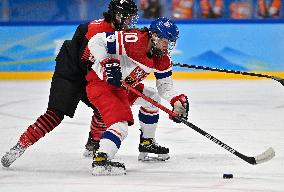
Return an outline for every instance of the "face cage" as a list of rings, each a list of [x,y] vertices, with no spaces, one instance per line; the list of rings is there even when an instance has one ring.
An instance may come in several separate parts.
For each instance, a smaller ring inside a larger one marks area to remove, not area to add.
[[[119,13],[115,15],[118,16],[120,18],[120,22],[119,20],[118,25],[119,25],[121,29],[119,30],[123,29],[123,26],[127,26],[128,29],[133,28],[135,28],[136,23],[137,24],[139,17],[136,13],[136,15],[128,14],[122,14]],[[128,18],[131,18],[131,22],[127,24],[126,22]]]
[[[154,45],[153,44],[153,49],[157,51],[159,52],[157,53],[161,53],[158,55],[169,54],[170,54],[173,49],[175,48],[176,42],[176,41],[167,40],[169,41],[167,51],[161,50],[157,48],[157,45],[160,39],[164,38],[165,37],[161,37],[155,36],[157,37],[154,37],[153,41],[152,41]]]
[[[170,54],[173,49],[174,49],[176,45],[176,41],[169,41],[168,48],[168,53]]]

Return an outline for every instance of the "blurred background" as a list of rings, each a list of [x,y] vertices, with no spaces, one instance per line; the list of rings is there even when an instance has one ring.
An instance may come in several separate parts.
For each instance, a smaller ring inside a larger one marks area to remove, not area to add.
[[[162,16],[170,17],[178,19],[222,18],[229,19],[255,19],[272,18],[276,19],[283,18],[283,7],[282,0],[136,0],[136,2],[139,7],[139,12],[140,18],[146,19],[155,18]],[[85,21],[100,18],[102,14],[107,8],[109,1],[107,0],[0,0],[0,21],[5,22],[12,22],[14,21],[21,22],[40,21],[45,22],[68,21]]]
[[[162,16],[173,18],[180,29],[180,38],[172,55],[173,61],[206,66],[247,71],[262,71],[282,74],[284,70],[284,21],[282,0],[136,0],[139,10],[139,16],[138,27],[148,26],[153,19]],[[0,79],[25,78],[14,72],[48,72],[46,76],[40,74],[35,78],[50,78],[55,65],[54,59],[64,40],[71,39],[78,25],[96,19],[102,18],[102,13],[107,10],[109,0],[0,0]],[[193,70],[175,68],[176,71],[188,72]],[[29,73],[26,78],[33,78]],[[194,75],[185,77],[190,79]]]

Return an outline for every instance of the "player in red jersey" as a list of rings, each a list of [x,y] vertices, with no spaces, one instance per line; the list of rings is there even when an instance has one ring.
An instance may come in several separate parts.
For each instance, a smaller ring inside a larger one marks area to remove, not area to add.
[[[158,108],[141,98],[121,86],[122,81],[134,87],[147,96],[159,102],[161,97],[169,101],[173,107],[173,111],[182,117],[187,118],[188,112],[188,98],[183,94],[179,94],[175,91],[171,77],[172,75],[172,67],[169,52],[174,46],[179,34],[177,26],[170,20],[166,18],[159,18],[152,22],[149,29],[140,30],[134,29],[126,31],[102,33],[97,34],[91,38],[88,44],[90,52],[94,59],[94,63],[86,76],[87,84],[87,95],[91,103],[96,106],[102,117],[102,120],[108,128],[103,134],[100,143],[100,147],[94,155],[94,159],[92,165],[93,168],[92,175],[118,175],[126,173],[125,167],[123,163],[115,162],[111,161],[120,147],[121,143],[127,135],[129,126],[133,124],[133,116],[131,110],[131,105],[136,104],[141,106],[139,114],[139,119],[143,133],[139,147],[141,158],[145,155],[152,149],[158,152],[155,136],[156,124],[159,118]],[[153,89],[145,86],[141,83],[152,71],[155,75],[157,92]]]
[[[72,39],[65,41],[59,53],[56,58],[56,65],[51,84],[49,99],[47,111],[37,119],[35,123],[29,126],[27,130],[21,135],[16,145],[9,150],[1,159],[1,162],[4,167],[8,167],[25,152],[25,150],[47,134],[60,124],[65,116],[73,117],[77,106],[80,100],[84,102],[88,106],[93,108],[94,112],[91,124],[91,127],[102,131],[106,128],[97,122],[100,116],[96,108],[88,101],[86,94],[86,82],[85,78],[88,68],[92,63],[92,59],[87,45],[89,41],[95,34],[105,32],[112,32],[116,30],[124,30],[131,24],[137,16],[137,5],[131,0],[111,0],[108,11],[104,13],[104,19],[92,21],[88,23],[79,25]],[[87,143],[92,147],[94,147],[94,143],[89,144],[91,141]]]

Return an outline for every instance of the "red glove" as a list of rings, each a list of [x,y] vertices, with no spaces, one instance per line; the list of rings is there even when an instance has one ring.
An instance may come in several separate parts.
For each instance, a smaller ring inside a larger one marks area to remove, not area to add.
[[[189,105],[187,96],[183,94],[180,95],[175,97],[171,99],[170,104],[171,104],[173,108],[172,111],[180,117],[187,119],[188,117]],[[174,122],[181,123],[181,121],[174,117],[170,116],[170,119],[173,119]]]

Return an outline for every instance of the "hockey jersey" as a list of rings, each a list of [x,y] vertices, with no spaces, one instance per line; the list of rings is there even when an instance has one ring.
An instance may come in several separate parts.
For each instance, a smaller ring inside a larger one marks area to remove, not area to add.
[[[161,97],[169,101],[174,97],[178,95],[173,88],[173,83],[171,77],[172,73],[172,69],[171,60],[169,55],[148,57],[147,54],[149,48],[149,44],[150,40],[148,31],[144,31],[133,29],[126,32],[119,31],[117,32],[113,32],[99,33],[92,37],[88,43],[88,47],[93,58],[94,63],[92,67],[99,79],[103,80],[104,70],[100,63],[102,60],[108,57],[118,59],[120,60],[120,64],[122,75],[122,80],[131,85],[136,86],[140,82],[146,78],[151,72],[154,72],[156,79],[156,85],[159,93]]]
[[[83,44],[82,48],[83,48],[81,55],[81,61],[85,67],[86,66],[87,66],[90,61],[91,65],[92,60],[90,56],[90,51],[88,47],[88,43],[91,38],[98,33],[107,32],[112,32],[115,30],[111,27],[111,23],[107,22],[103,19],[98,19],[100,20],[95,20],[88,23],[87,31],[85,35],[85,38],[82,44]]]
[[[77,28],[75,33],[72,38],[72,40],[66,40],[61,48],[59,53],[56,58],[56,71],[55,69],[56,76],[60,76],[66,79],[77,81],[85,80],[85,76],[87,71],[88,66],[92,64],[90,57],[90,52],[88,48],[88,42],[95,34],[105,32],[113,32],[114,30],[112,27],[110,22],[106,22],[103,18],[99,20],[95,20],[84,24],[80,24]]]

